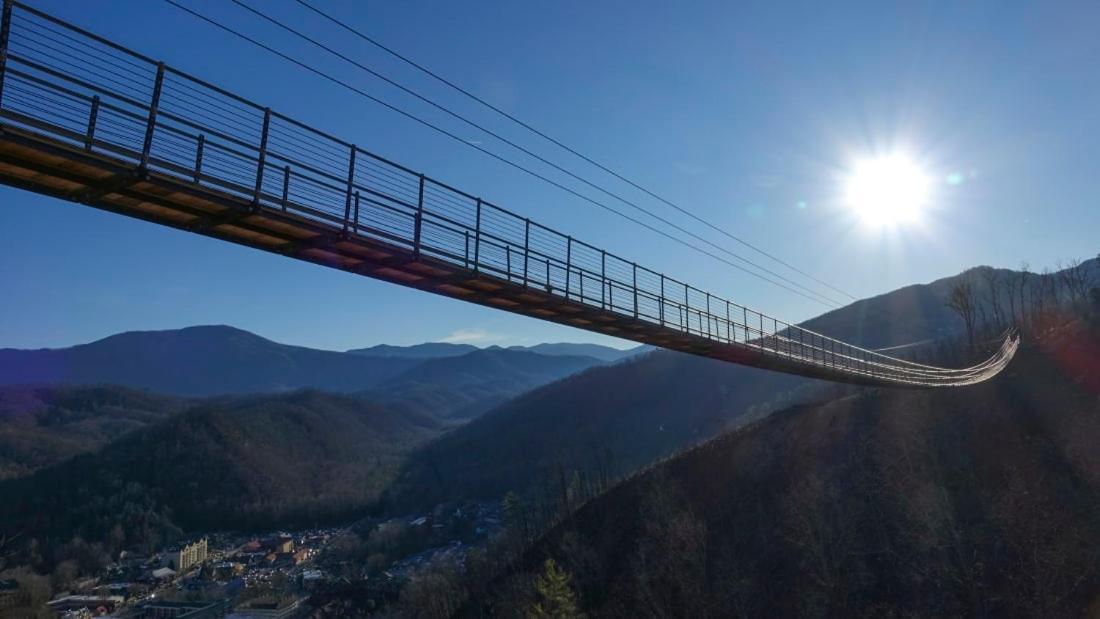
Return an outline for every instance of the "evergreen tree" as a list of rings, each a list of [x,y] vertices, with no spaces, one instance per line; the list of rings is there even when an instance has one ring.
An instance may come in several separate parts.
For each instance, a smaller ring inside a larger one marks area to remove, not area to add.
[[[544,572],[536,579],[536,589],[539,601],[535,603],[527,615],[533,619],[578,619],[584,616],[577,608],[576,596],[568,584],[572,576],[566,571],[558,566],[553,559],[547,559],[544,565]]]

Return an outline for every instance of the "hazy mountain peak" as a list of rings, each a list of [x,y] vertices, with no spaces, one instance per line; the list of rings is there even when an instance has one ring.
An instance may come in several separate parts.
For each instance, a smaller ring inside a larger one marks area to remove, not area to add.
[[[278,392],[310,387],[339,392],[355,391],[369,387],[411,367],[417,361],[402,359],[380,359],[277,343],[242,329],[221,325],[204,325],[171,330],[124,332],[89,343],[67,348],[32,350],[0,349],[0,385],[35,384],[114,384],[172,394],[197,396],[259,392]]]
[[[457,356],[479,350],[476,346],[468,344],[457,344],[441,342],[430,342],[408,346],[399,346],[384,344],[363,348],[346,350],[351,354],[389,358],[432,359]]]

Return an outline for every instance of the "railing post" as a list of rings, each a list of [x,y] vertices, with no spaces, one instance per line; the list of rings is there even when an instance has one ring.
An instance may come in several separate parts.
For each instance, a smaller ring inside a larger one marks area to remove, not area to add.
[[[507,242],[505,246],[506,252],[506,268],[507,278],[510,283],[512,281],[511,260],[511,244]]]
[[[421,247],[421,239],[423,216],[424,200],[425,178],[423,173],[419,174],[418,191],[418,200],[414,223],[414,240],[413,242],[414,258],[419,259]]]
[[[271,108],[265,108],[262,126],[261,139],[259,149],[254,193],[252,203],[253,208],[259,207],[264,173],[271,115]]]
[[[706,303],[707,325],[707,333],[708,339],[712,337],[711,329],[710,328],[712,323],[711,306],[710,302],[711,298],[709,291],[706,294]]]
[[[290,179],[291,175],[291,169],[289,165],[285,165],[284,170],[281,201],[281,207],[284,212],[286,212],[288,207]]]
[[[637,281],[637,262],[633,263],[633,284],[634,312],[633,312],[635,321],[639,315],[638,290]]]
[[[153,141],[160,97],[162,89],[165,70],[165,66],[163,62],[158,62],[157,70],[151,102],[149,110],[145,135],[143,143],[143,148],[139,168],[144,172],[148,167],[149,160]]]
[[[354,217],[353,230],[356,235],[359,231],[360,198],[360,193],[357,189],[354,194]]]
[[[727,343],[732,344],[733,342],[731,335],[730,310],[730,303],[728,300],[724,300],[725,304],[725,318],[727,325]]]
[[[529,253],[530,231],[530,227],[531,223],[529,218],[525,218],[524,256],[523,269],[523,284],[526,289],[529,285]]]
[[[7,56],[13,5],[11,0],[3,0],[2,17],[0,20],[0,107],[2,107],[3,88],[6,77],[6,60]],[[2,119],[0,119],[0,124],[2,124]]]
[[[744,332],[745,344],[748,345],[749,341],[749,329],[747,321],[747,307],[742,306],[743,314],[743,318],[742,325]]]
[[[571,236],[567,236],[567,250],[566,261],[565,296],[568,301],[570,298],[571,268],[571,258],[572,240]]]
[[[349,161],[348,174],[346,183],[345,200],[345,209],[343,225],[343,234],[346,235],[349,227],[353,194],[354,173],[355,167],[357,149],[355,145],[351,145],[349,151]]]
[[[94,141],[94,136],[96,128],[98,113],[100,105],[100,96],[94,95],[91,104],[84,145],[86,152],[92,152]]]
[[[690,334],[690,309],[689,288],[688,284],[684,284],[684,307],[682,324],[683,330]]]
[[[476,200],[475,240],[474,251],[474,268],[475,272],[480,272],[480,233],[482,210],[482,200],[479,196]],[[549,275],[548,277],[548,286],[549,284]],[[548,264],[548,271],[549,269],[549,261]]]
[[[606,251],[601,249],[601,307],[606,310],[608,305],[607,302],[607,296],[610,296],[610,282],[608,282],[606,275]]]
[[[464,234],[465,243],[464,248],[464,268],[469,269],[470,267],[470,238],[469,231],[465,229]]]
[[[662,273],[660,276],[660,290],[659,313],[659,318],[661,326],[664,327],[665,323],[664,313],[665,297],[665,277]]]
[[[195,183],[201,182],[202,173],[201,172],[203,160],[205,144],[205,138],[204,134],[199,134],[197,139],[196,150],[196,155],[194,173],[193,179]]]

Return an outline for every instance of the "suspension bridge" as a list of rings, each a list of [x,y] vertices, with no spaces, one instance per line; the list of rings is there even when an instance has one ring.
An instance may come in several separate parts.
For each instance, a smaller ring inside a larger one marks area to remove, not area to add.
[[[739,364],[846,383],[908,387],[952,387],[986,381],[1007,366],[1019,345],[1018,335],[1006,333],[998,350],[983,362],[967,368],[940,368],[869,350],[793,325],[695,287],[539,223],[373,153],[21,3],[5,0],[0,31],[0,183],[385,281],[544,320]]]

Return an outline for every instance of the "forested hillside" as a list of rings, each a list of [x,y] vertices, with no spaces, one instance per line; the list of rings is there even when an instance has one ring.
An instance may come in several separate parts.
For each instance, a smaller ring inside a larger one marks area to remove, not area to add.
[[[534,573],[548,556],[572,575],[571,585],[592,616],[1006,616],[1080,617],[1100,609],[1100,450],[1100,330],[1075,323],[1047,333],[1023,349],[1007,372],[986,384],[943,391],[873,390],[822,403],[797,406],[717,439],[652,468],[583,507],[536,546],[523,564]],[[503,577],[488,607],[508,617],[510,608],[523,608],[533,575]]]
[[[229,398],[209,401],[153,426],[129,434],[99,453],[80,456],[25,478],[0,482],[0,530],[36,539],[39,546],[52,548],[75,537],[105,542],[111,552],[126,547],[152,549],[180,534],[181,529],[252,529],[331,522],[353,517],[372,505],[393,476],[407,449],[438,432],[439,422],[432,417],[398,413],[360,399],[306,390],[288,395]]]
[[[461,421],[472,419],[522,393],[598,365],[605,363],[594,357],[538,354],[521,350],[488,349],[472,351],[463,355],[432,359],[405,371],[362,393],[368,399],[404,409],[412,409],[430,413],[440,418]]]
[[[180,411],[191,403],[186,399],[159,395],[113,386],[88,387],[0,387],[0,479],[22,476],[82,453],[94,452],[116,438]]]
[[[390,493],[392,507],[396,509],[423,509],[439,502],[467,498],[497,499],[509,491],[523,492],[548,483],[556,486],[560,475],[571,476],[576,469],[606,476],[625,474],[678,448],[709,438],[747,410],[807,381],[800,378],[756,370],[678,353],[657,352],[612,366],[597,368],[526,394],[448,434],[417,451]]]

